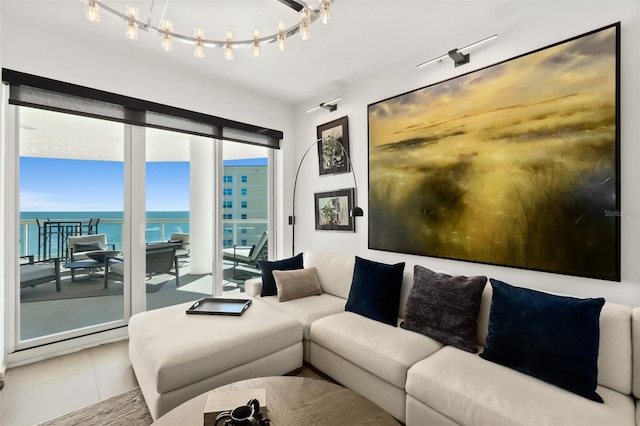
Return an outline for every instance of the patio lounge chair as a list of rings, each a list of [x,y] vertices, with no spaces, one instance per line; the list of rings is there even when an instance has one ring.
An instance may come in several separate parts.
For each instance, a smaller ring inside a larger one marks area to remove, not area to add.
[[[28,262],[20,264],[20,288],[32,287],[55,280],[56,284],[56,291],[61,292],[61,286],[60,263],[58,258],[55,258],[44,261],[34,261],[33,255],[24,257]]]
[[[176,245],[165,243],[160,243],[156,244],[148,244],[146,248],[146,267],[145,272],[148,278],[157,274],[170,274],[176,276],[176,286],[179,286],[179,275],[178,260],[176,256]],[[124,261],[110,265],[109,272],[122,277],[124,276]],[[170,270],[174,267],[174,271]]]
[[[245,246],[235,245],[231,248],[223,249],[223,259],[226,260],[233,261],[233,278],[237,279],[236,271],[237,267],[241,264],[247,265],[259,269],[258,260],[266,260],[266,251],[268,239],[268,233],[265,231],[255,245],[251,246]]]
[[[73,261],[85,259],[88,259],[87,252],[109,250],[115,250],[115,244],[107,244],[106,234],[90,234],[92,235],[71,236],[67,238],[67,242],[68,258]]]

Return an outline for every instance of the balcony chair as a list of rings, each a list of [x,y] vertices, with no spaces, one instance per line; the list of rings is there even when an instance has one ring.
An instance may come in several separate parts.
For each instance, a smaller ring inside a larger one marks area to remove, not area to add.
[[[243,264],[259,270],[258,260],[265,260],[267,257],[266,253],[267,251],[268,233],[265,231],[255,245],[251,246],[234,245],[233,248],[229,248],[223,249],[223,259],[228,260],[233,262],[233,278],[237,280],[236,270],[239,265]]]
[[[68,252],[67,257],[73,261],[80,260],[89,258],[86,254],[87,252],[107,250],[115,250],[115,244],[107,244],[106,234],[90,234],[92,235],[69,236],[67,239],[67,248]]]
[[[178,260],[176,256],[176,245],[165,243],[158,243],[154,244],[148,244],[146,248],[146,265],[145,272],[148,279],[154,275],[159,274],[168,274],[176,276],[176,286],[179,286],[179,275]],[[119,262],[110,266],[109,272],[124,278],[124,262]],[[170,270],[174,268],[174,273]]]
[[[38,227],[38,260],[47,259],[47,251],[48,243],[50,239],[50,236],[46,228],[46,223],[49,219],[40,219],[36,218],[35,220]]]
[[[100,221],[100,218],[91,218],[87,224],[85,226],[82,233],[88,235],[94,234],[98,234],[98,225]]]
[[[20,263],[20,288],[32,287],[55,280],[56,284],[56,291],[61,292],[61,284],[60,263],[58,258],[55,258],[44,261],[34,261],[34,256],[32,255],[20,257],[26,261],[26,263]]]
[[[189,258],[190,252],[190,234],[186,233],[172,233],[170,238],[168,242],[176,245],[176,251],[175,255],[177,259],[184,261]]]

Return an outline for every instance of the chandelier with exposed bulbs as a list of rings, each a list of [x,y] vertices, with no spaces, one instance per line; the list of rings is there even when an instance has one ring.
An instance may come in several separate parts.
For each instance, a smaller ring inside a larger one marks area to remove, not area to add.
[[[232,31],[227,29],[223,40],[206,39],[203,28],[195,28],[193,37],[175,32],[172,21],[164,18],[164,12],[158,26],[152,25],[150,16],[156,0],[152,0],[148,22],[140,21],[138,8],[134,6],[127,6],[125,12],[121,12],[109,6],[100,0],[85,0],[86,6],[86,17],[93,22],[99,22],[101,11],[126,23],[126,36],[130,39],[137,39],[139,30],[160,36],[162,50],[172,51],[174,40],[194,46],[194,56],[202,59],[205,55],[205,48],[222,48],[226,59],[233,60],[235,48],[251,48],[255,58],[259,57],[261,48],[263,44],[277,43],[278,50],[284,51],[287,38],[299,33],[302,40],[308,40],[310,36],[310,27],[312,23],[319,19],[325,24],[329,21],[330,10],[333,0],[320,0],[317,7],[301,0],[276,0],[297,12],[300,18],[299,22],[292,26],[287,28],[283,21],[278,21],[277,32],[262,37],[259,28],[253,28],[253,38],[245,40],[234,40]]]

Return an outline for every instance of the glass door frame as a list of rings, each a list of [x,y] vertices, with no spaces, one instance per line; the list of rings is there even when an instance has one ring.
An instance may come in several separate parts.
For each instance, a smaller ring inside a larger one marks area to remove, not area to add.
[[[3,133],[6,142],[0,157],[4,170],[1,182],[0,194],[8,207],[13,204],[14,208],[5,208],[0,219],[4,236],[4,255],[0,260],[0,273],[4,272],[5,284],[4,315],[6,363],[10,365],[18,365],[45,358],[108,342],[126,339],[128,335],[126,327],[131,316],[146,310],[146,299],[145,286],[132,286],[131,282],[144,282],[145,276],[144,262],[146,240],[145,171],[145,127],[124,124],[124,190],[125,194],[122,245],[124,251],[129,252],[124,281],[124,319],[110,323],[91,327],[91,331],[82,329],[32,340],[27,344],[19,342],[19,286],[6,284],[19,281],[19,188],[17,184],[19,173],[19,115],[17,106],[8,104],[4,98],[6,124]],[[223,140],[212,138],[214,171],[213,176],[214,195],[212,208],[215,213],[211,239],[213,246],[213,283],[212,294],[216,297],[222,295],[223,258],[222,254],[223,230],[222,210]],[[269,238],[269,254],[275,253],[277,236],[276,221],[277,192],[275,183],[277,179],[276,150],[268,149],[268,181],[269,203],[268,227],[273,238]]]
[[[90,346],[100,342],[119,340],[127,336],[126,326],[132,314],[132,300],[136,300],[131,293],[130,276],[125,276],[123,288],[123,318],[118,320],[36,338],[20,342],[20,293],[17,285],[5,285],[5,324],[7,355],[7,363],[18,363],[34,358],[39,358],[55,354],[68,352],[76,348]],[[20,194],[19,177],[20,145],[19,136],[20,120],[19,107],[5,103],[7,114],[5,157],[3,161],[6,182],[3,186],[6,193],[7,206],[14,206],[4,210],[5,253],[4,260],[5,283],[19,283],[19,261]],[[130,241],[134,241],[135,231],[127,219],[132,210],[131,201],[136,199],[133,195],[133,183],[136,179],[134,159],[135,153],[133,148],[140,145],[133,142],[137,136],[134,126],[122,124],[124,145],[124,212],[125,218],[123,226],[122,250],[130,256],[136,256]]]

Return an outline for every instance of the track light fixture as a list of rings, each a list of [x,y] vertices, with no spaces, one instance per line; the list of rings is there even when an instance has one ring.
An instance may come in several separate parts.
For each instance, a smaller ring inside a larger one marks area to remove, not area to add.
[[[417,68],[420,68],[435,62],[442,62],[443,59],[449,57],[453,60],[456,67],[470,62],[470,54],[465,54],[460,51],[465,50],[475,47],[479,45],[497,38],[497,34],[496,34],[479,41],[458,49],[452,49],[447,53],[435,58],[417,65]]]
[[[337,102],[338,102],[343,98],[339,97],[332,100],[325,102],[321,103],[317,106],[311,108],[306,111],[306,113],[309,113],[313,111],[317,110],[321,108],[326,109],[330,112],[337,110]]]
[[[159,23],[155,26],[151,21],[155,0],[151,2],[148,18],[141,20],[137,7],[127,7],[124,13],[106,4],[106,0],[83,0],[86,5],[85,11],[87,19],[93,22],[99,22],[102,11],[126,24],[126,36],[131,39],[137,39],[139,30],[154,34],[162,37],[161,47],[167,51],[172,50],[172,41],[182,42],[194,46],[194,55],[200,58],[204,57],[204,48],[222,48],[224,57],[229,60],[233,59],[235,48],[251,48],[254,57],[260,57],[260,47],[265,44],[275,43],[279,51],[284,51],[286,39],[300,32],[302,40],[310,39],[310,25],[318,19],[325,24],[328,22],[331,6],[334,0],[322,0],[315,6],[303,0],[276,0],[298,13],[299,21],[295,25],[288,27],[282,21],[278,22],[277,31],[261,37],[259,29],[253,27],[252,38],[248,39],[233,40],[233,33],[230,29],[226,31],[224,39],[220,40],[205,39],[203,30],[197,27],[194,35],[192,36],[175,32],[172,22],[164,19],[164,12]],[[110,0],[115,4],[117,0]]]

